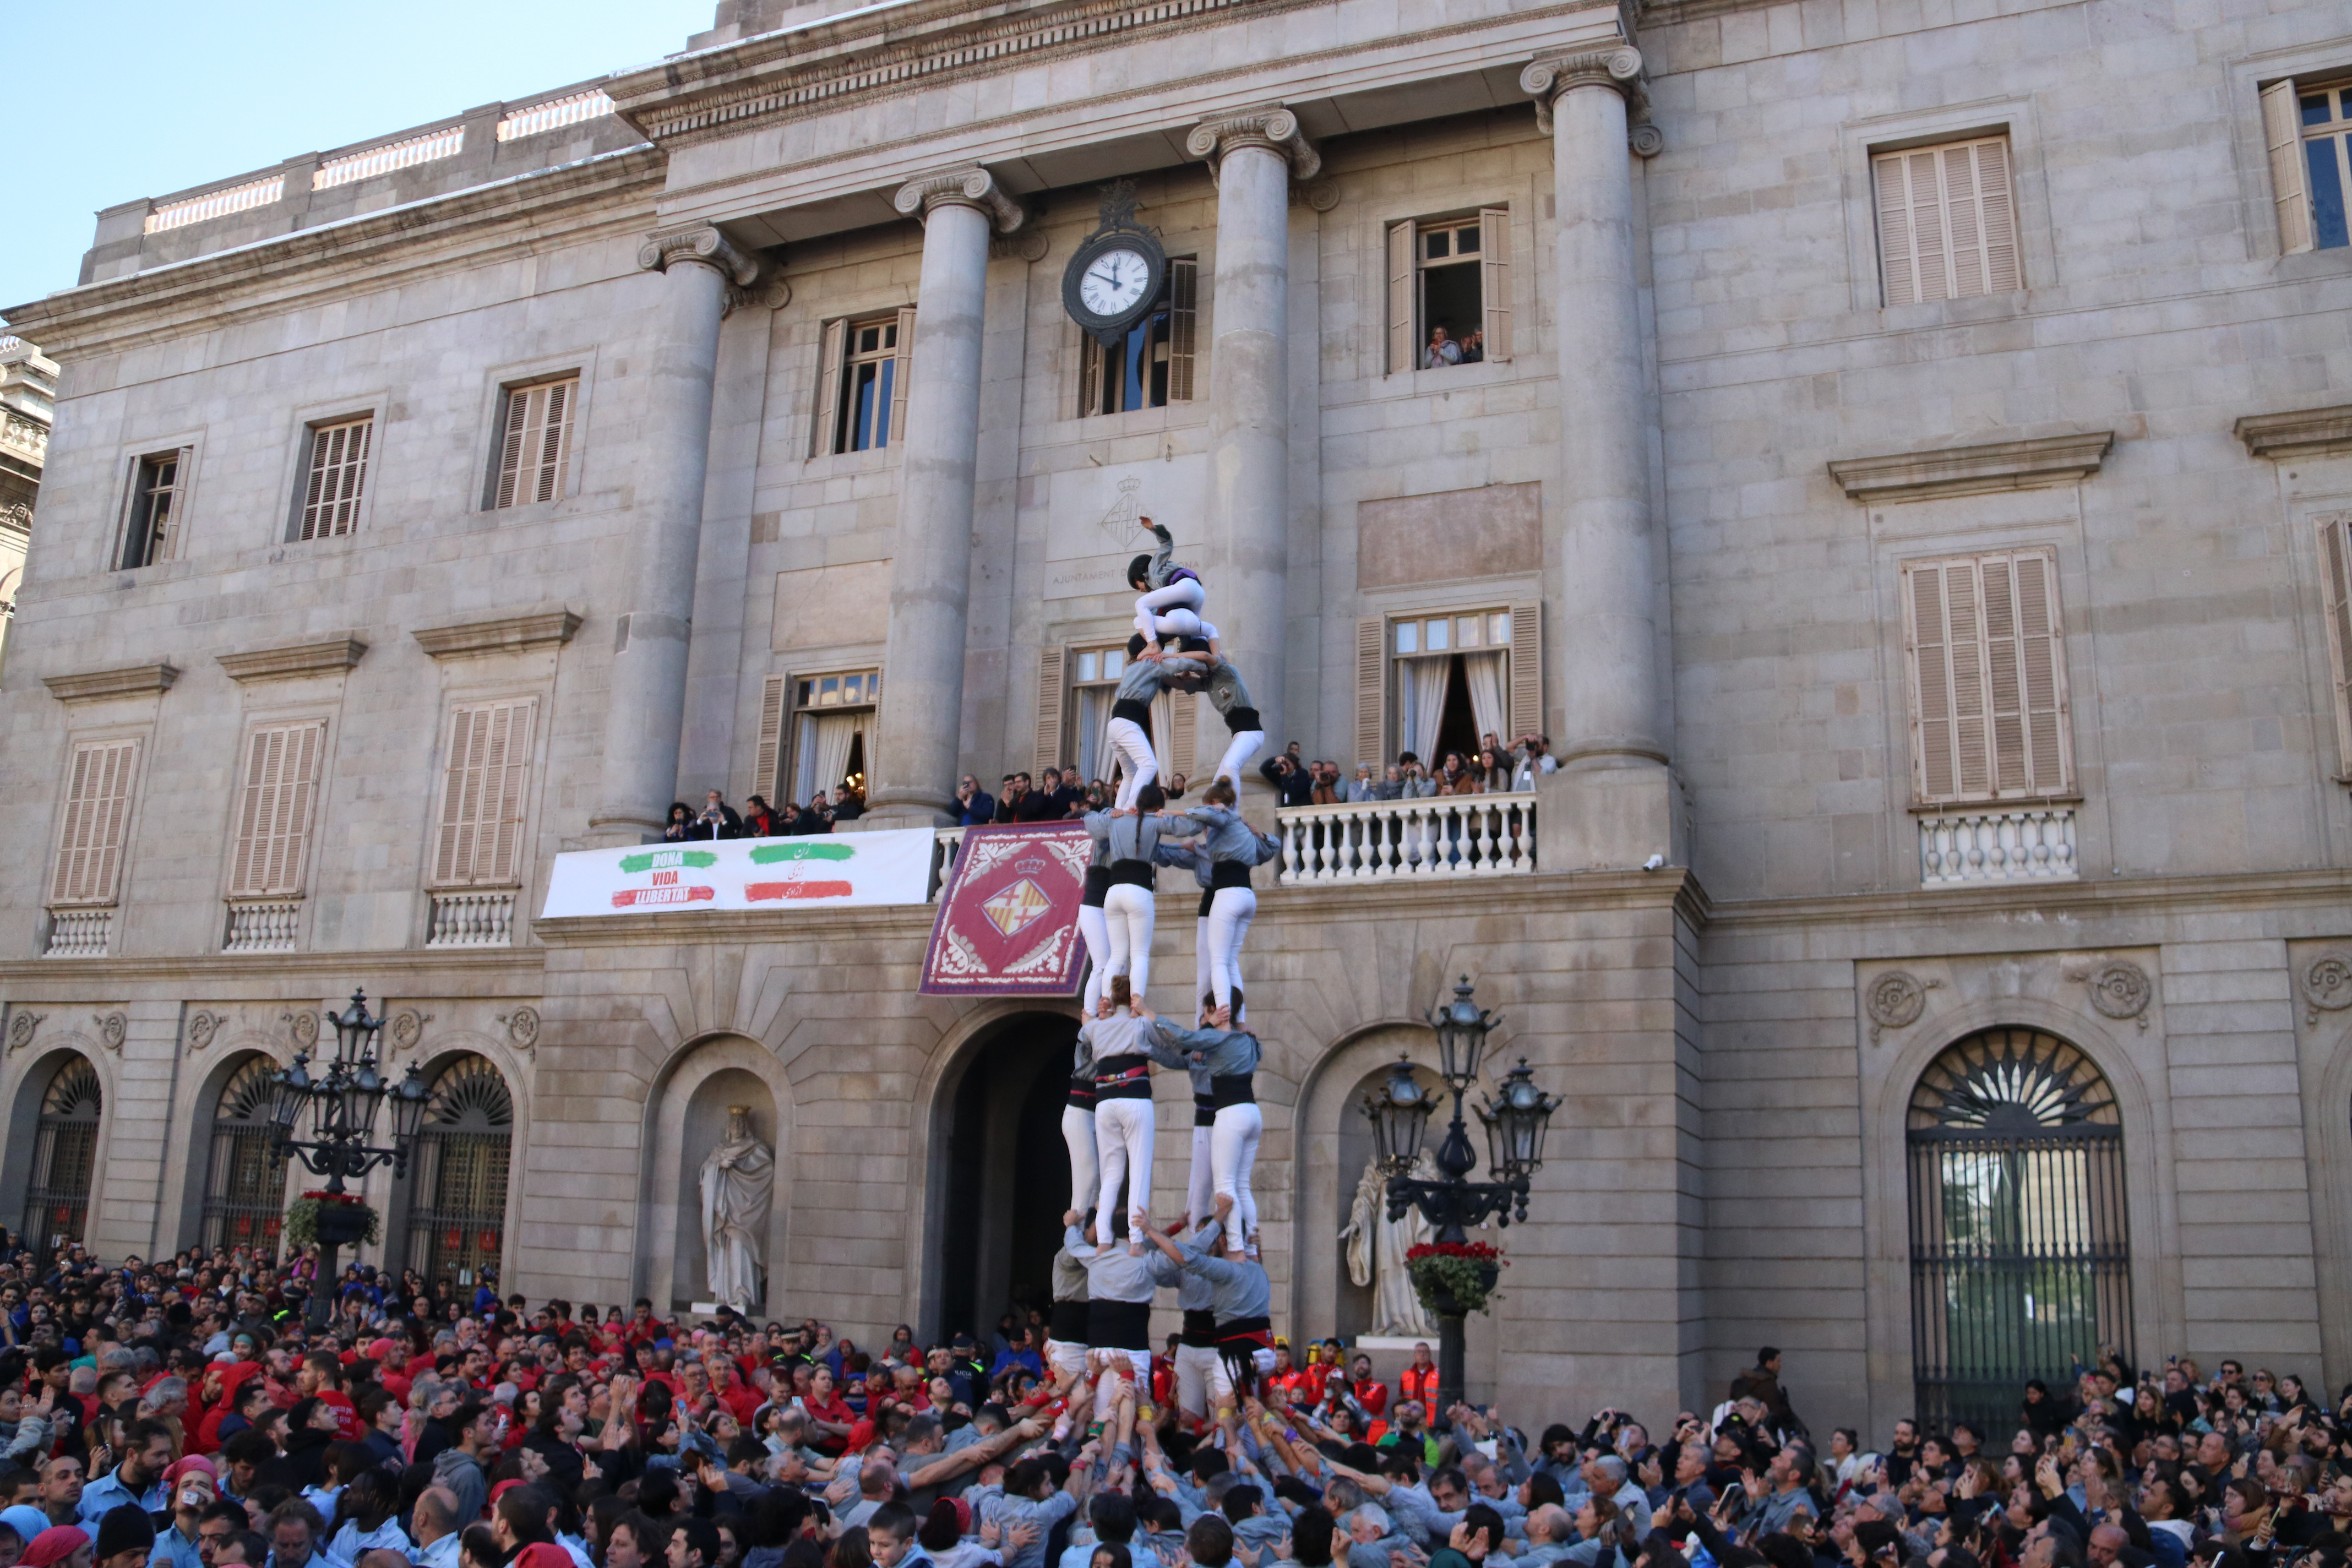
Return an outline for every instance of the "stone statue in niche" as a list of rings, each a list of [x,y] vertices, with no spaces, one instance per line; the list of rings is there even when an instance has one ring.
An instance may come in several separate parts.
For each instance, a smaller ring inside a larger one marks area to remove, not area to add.
[[[700,1174],[701,1217],[709,1300],[749,1314],[764,1300],[762,1245],[773,1193],[774,1173],[773,1152],[757,1139],[751,1125],[749,1106],[729,1106],[726,1137],[707,1157]]]
[[[1419,1300],[1404,1261],[1410,1248],[1432,1239],[1433,1228],[1416,1207],[1410,1207],[1401,1220],[1387,1218],[1386,1180],[1375,1162],[1367,1161],[1351,1205],[1350,1223],[1339,1235],[1348,1243],[1347,1258],[1351,1280],[1358,1286],[1375,1286],[1372,1336],[1434,1337],[1439,1325]],[[1433,1165],[1425,1151],[1415,1174],[1426,1178],[1434,1176]]]

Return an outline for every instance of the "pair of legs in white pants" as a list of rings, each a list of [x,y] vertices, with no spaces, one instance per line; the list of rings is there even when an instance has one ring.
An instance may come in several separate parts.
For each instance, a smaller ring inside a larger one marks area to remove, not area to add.
[[[1155,897],[1150,889],[1126,883],[1114,884],[1105,894],[1104,913],[1109,953],[1108,975],[1128,975],[1131,999],[1139,1003],[1146,999],[1155,915]]]
[[[1239,958],[1244,941],[1257,910],[1255,891],[1244,886],[1216,889],[1204,924],[1208,948],[1210,990],[1218,1006],[1231,1007],[1234,993],[1242,989]],[[1242,1020],[1236,1013],[1232,1019],[1232,1026],[1237,1026]]]
[[[1213,1215],[1214,1193],[1212,1126],[1199,1125],[1197,1113],[1192,1131],[1192,1145],[1185,1211],[1191,1226],[1197,1227]]]
[[[1264,744],[1265,733],[1262,730],[1248,730],[1233,733],[1228,745],[1216,766],[1213,779],[1224,779],[1233,783],[1238,791],[1241,786],[1242,772]]]
[[[1251,1188],[1251,1177],[1263,1134],[1263,1115],[1255,1102],[1227,1106],[1218,1110],[1210,1134],[1214,1195],[1234,1200],[1225,1221],[1228,1255],[1242,1255],[1246,1239],[1257,1231],[1257,1214]]]
[[[1084,1017],[1097,1016],[1100,998],[1108,978],[1109,950],[1107,921],[1101,905],[1082,903],[1077,912],[1077,925],[1090,961],[1084,988]],[[1082,1211],[1085,1205],[1073,1204]]]
[[[1212,1383],[1212,1394],[1217,1405],[1223,1406],[1235,1405],[1233,1378],[1221,1352]],[[1262,1389],[1265,1378],[1273,1373],[1276,1361],[1274,1352],[1267,1348],[1258,1348],[1252,1353],[1251,1362],[1258,1385]]]
[[[1108,721],[1105,734],[1124,772],[1115,803],[1118,809],[1126,810],[1135,808],[1137,795],[1145,784],[1157,781],[1157,758],[1140,725],[1129,719],[1116,716]]]
[[[1139,1239],[1149,1208],[1154,1140],[1153,1101],[1150,1098],[1129,1097],[1099,1100],[1095,1113],[1095,1130],[1098,1151],[1098,1187],[1094,1228],[1097,1247],[1113,1246],[1111,1205],[1125,1184],[1130,1238]],[[1149,1387],[1147,1356],[1145,1388]]]
[[[1209,1412],[1211,1393],[1222,1370],[1222,1359],[1213,1346],[1178,1345],[1173,1364],[1176,1386],[1176,1400],[1180,1412],[1188,1416],[1205,1417]]]
[[[1205,587],[1199,580],[1187,578],[1172,581],[1164,587],[1145,593],[1136,602],[1135,626],[1148,643],[1159,641],[1165,633],[1199,637],[1200,612],[1205,602]]]
[[[1097,1148],[1094,1111],[1066,1104],[1061,1117],[1061,1129],[1069,1158],[1071,1180],[1071,1209],[1083,1215],[1094,1209],[1099,1188],[1100,1161]]]

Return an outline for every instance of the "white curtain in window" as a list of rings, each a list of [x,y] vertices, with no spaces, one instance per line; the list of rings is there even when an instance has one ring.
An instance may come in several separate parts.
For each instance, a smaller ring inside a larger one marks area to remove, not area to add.
[[[1437,765],[1431,754],[1439,735],[1451,667],[1450,656],[1400,659],[1399,684],[1402,707],[1401,750],[1413,751],[1432,773]]]
[[[1111,755],[1107,738],[1107,727],[1115,698],[1115,689],[1108,686],[1079,687],[1076,705],[1078,750],[1077,763],[1085,782],[1106,777]]]
[[[830,793],[839,787],[845,776],[853,742],[866,730],[872,717],[867,711],[829,713],[802,720],[801,766],[796,783],[799,803],[805,804],[818,789]]]
[[[1464,654],[1466,683],[1476,729],[1481,737],[1492,732],[1507,747],[1515,738],[1505,733],[1507,709],[1506,654],[1502,650]]]

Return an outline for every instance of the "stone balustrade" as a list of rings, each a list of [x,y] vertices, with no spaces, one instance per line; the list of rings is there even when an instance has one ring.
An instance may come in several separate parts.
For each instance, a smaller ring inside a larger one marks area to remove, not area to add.
[[[935,850],[928,896],[931,902],[937,901],[950,875],[955,859],[960,851],[967,830],[961,826],[939,828],[935,832]]]
[[[51,910],[49,936],[43,956],[61,958],[102,957],[109,952],[115,910],[111,908]]]
[[[301,903],[299,900],[235,902],[228,906],[223,952],[294,952]]]
[[[1281,809],[1277,814],[1277,835],[1282,846],[1277,883],[1284,887],[1421,879],[1487,877],[1536,870],[1536,795],[1527,793],[1441,797]]]
[[[436,891],[429,894],[432,904],[425,945],[429,948],[502,947],[511,945],[516,898],[515,889],[456,891]]]
[[[1953,811],[1923,816],[1918,821],[1921,886],[1926,889],[2077,879],[2074,807],[2068,805]]]

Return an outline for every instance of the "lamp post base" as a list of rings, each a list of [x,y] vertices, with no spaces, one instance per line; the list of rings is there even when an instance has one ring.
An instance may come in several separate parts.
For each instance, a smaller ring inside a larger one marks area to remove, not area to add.
[[[323,1331],[330,1325],[333,1294],[340,1271],[338,1256],[341,1243],[322,1236],[319,1243],[320,1249],[318,1275],[314,1278],[305,1312],[305,1322],[312,1332]]]
[[[1438,1378],[1438,1408],[1426,1413],[1430,1425],[1435,1426],[1444,1419],[1444,1414],[1465,1399],[1465,1320],[1464,1314],[1441,1312],[1438,1316],[1440,1337],[1437,1358]]]

